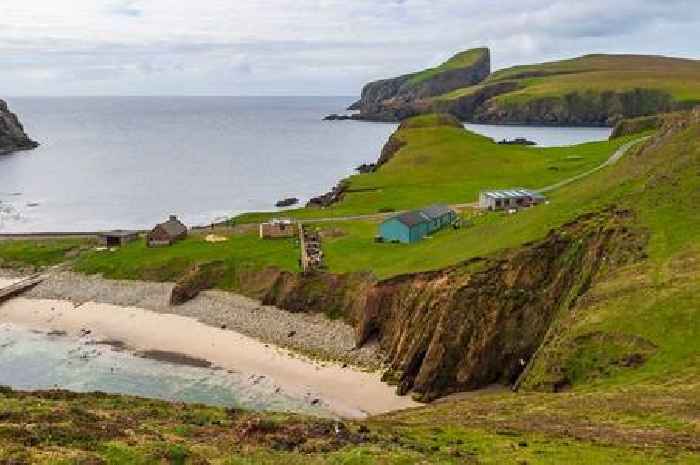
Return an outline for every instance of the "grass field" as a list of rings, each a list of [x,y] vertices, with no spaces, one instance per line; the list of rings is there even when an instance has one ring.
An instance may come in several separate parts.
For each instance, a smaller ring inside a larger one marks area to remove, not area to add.
[[[229,235],[227,242],[210,243],[201,235],[192,235],[170,247],[156,248],[147,248],[144,241],[137,241],[115,251],[89,251],[82,254],[73,266],[76,271],[91,274],[100,273],[110,279],[134,279],[156,281],[175,281],[195,264],[219,261],[223,262],[227,272],[216,284],[220,289],[237,290],[237,273],[247,269],[262,269],[268,267],[274,267],[289,271],[298,271],[299,248],[296,239],[262,240],[253,232]],[[3,252],[0,246],[0,257]]]
[[[501,70],[492,74],[481,86],[503,81],[516,81],[522,89],[496,96],[496,100],[503,103],[517,104],[546,97],[559,97],[570,93],[614,91],[629,91],[637,88],[648,89],[656,89],[667,92],[676,102],[700,102],[700,61],[694,60],[649,56],[623,55],[588,55],[577,58],[540,64],[517,66]],[[457,90],[438,98],[442,100],[448,100],[468,95],[477,90],[478,85]]]

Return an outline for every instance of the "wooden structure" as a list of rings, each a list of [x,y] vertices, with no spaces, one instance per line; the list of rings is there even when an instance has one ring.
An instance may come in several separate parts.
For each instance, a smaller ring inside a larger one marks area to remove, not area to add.
[[[379,228],[379,237],[381,241],[390,242],[413,243],[422,239],[426,236],[447,226],[453,223],[457,220],[457,213],[445,205],[434,205],[424,209],[411,211],[389,218],[382,223]]]
[[[43,281],[43,277],[39,275],[33,275],[23,280],[1,289],[0,290],[0,304],[5,301],[11,298],[19,295],[37,285]]]
[[[174,215],[171,215],[168,221],[157,225],[147,234],[146,238],[147,246],[152,247],[169,246],[178,241],[187,237],[188,231],[187,227]]]
[[[107,231],[98,233],[98,236],[100,244],[108,247],[121,246],[125,245],[130,242],[134,241],[138,239],[138,232],[134,231],[118,230],[111,231]]]
[[[267,239],[288,238],[293,237],[298,234],[298,226],[290,220],[284,219],[273,219],[272,221],[260,224],[259,229],[259,234],[261,239]]]
[[[479,206],[481,209],[494,211],[499,210],[517,209],[536,205],[546,202],[546,197],[537,192],[521,188],[512,188],[514,189],[482,191],[479,197]]]

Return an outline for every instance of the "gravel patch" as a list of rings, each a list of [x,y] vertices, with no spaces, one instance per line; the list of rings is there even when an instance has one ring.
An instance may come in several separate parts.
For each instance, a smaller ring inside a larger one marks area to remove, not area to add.
[[[293,313],[271,306],[264,306],[252,299],[232,293],[212,290],[203,292],[196,298],[180,306],[169,306],[169,297],[174,284],[133,281],[106,280],[97,276],[88,276],[70,272],[59,272],[53,274],[41,284],[23,295],[30,298],[70,300],[76,303],[94,302],[141,308],[157,312],[192,317],[206,324],[235,331],[271,344],[287,348],[315,358],[332,360],[375,370],[382,366],[382,356],[376,345],[367,345],[361,348],[355,348],[354,329],[344,322],[331,320],[320,314]]]

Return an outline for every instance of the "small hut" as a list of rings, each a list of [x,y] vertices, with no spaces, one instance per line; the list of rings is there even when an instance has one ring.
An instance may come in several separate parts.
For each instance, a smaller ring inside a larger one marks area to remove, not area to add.
[[[137,231],[117,230],[112,231],[108,231],[102,232],[98,234],[100,244],[103,246],[110,247],[122,246],[139,238]]]
[[[259,231],[260,238],[265,239],[271,239],[295,237],[298,233],[298,225],[287,219],[274,219],[268,222],[260,224]]]
[[[158,224],[147,234],[146,239],[148,247],[170,246],[177,241],[183,239],[187,236],[188,230],[186,226],[174,215],[171,215],[168,221]]]
[[[487,210],[499,210],[516,209],[524,207],[528,207],[540,204],[546,202],[546,197],[537,192],[521,188],[512,188],[514,189],[484,191],[480,193],[479,202],[479,208]]]

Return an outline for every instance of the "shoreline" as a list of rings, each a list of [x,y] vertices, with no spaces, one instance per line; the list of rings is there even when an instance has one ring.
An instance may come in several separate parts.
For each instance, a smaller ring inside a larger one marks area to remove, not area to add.
[[[273,306],[266,306],[255,300],[235,293],[217,290],[202,291],[195,299],[178,306],[169,305],[170,294],[174,284],[141,281],[109,280],[96,276],[84,275],[68,271],[53,273],[42,283],[25,293],[23,297],[54,300],[66,300],[78,304],[92,302],[145,309],[156,313],[189,317],[215,328],[226,328],[265,343],[275,345],[320,360],[334,361],[372,371],[383,368],[383,356],[376,345],[366,345],[357,349],[355,342],[355,329],[341,320],[330,320],[323,315],[314,313],[292,313]],[[0,269],[0,277],[21,277],[19,273]]]
[[[68,300],[19,297],[0,304],[0,321],[57,335],[76,336],[88,334],[95,342],[117,350],[127,350],[135,355],[168,363],[241,371],[272,379],[285,391],[299,398],[315,393],[331,412],[345,418],[359,418],[420,405],[408,398],[396,396],[395,388],[381,381],[379,372],[369,372],[337,363],[315,361],[278,346],[274,346],[232,330],[214,327],[187,316],[162,313],[132,306],[124,306],[86,301],[76,302]],[[9,284],[8,280],[0,279],[2,285]]]

